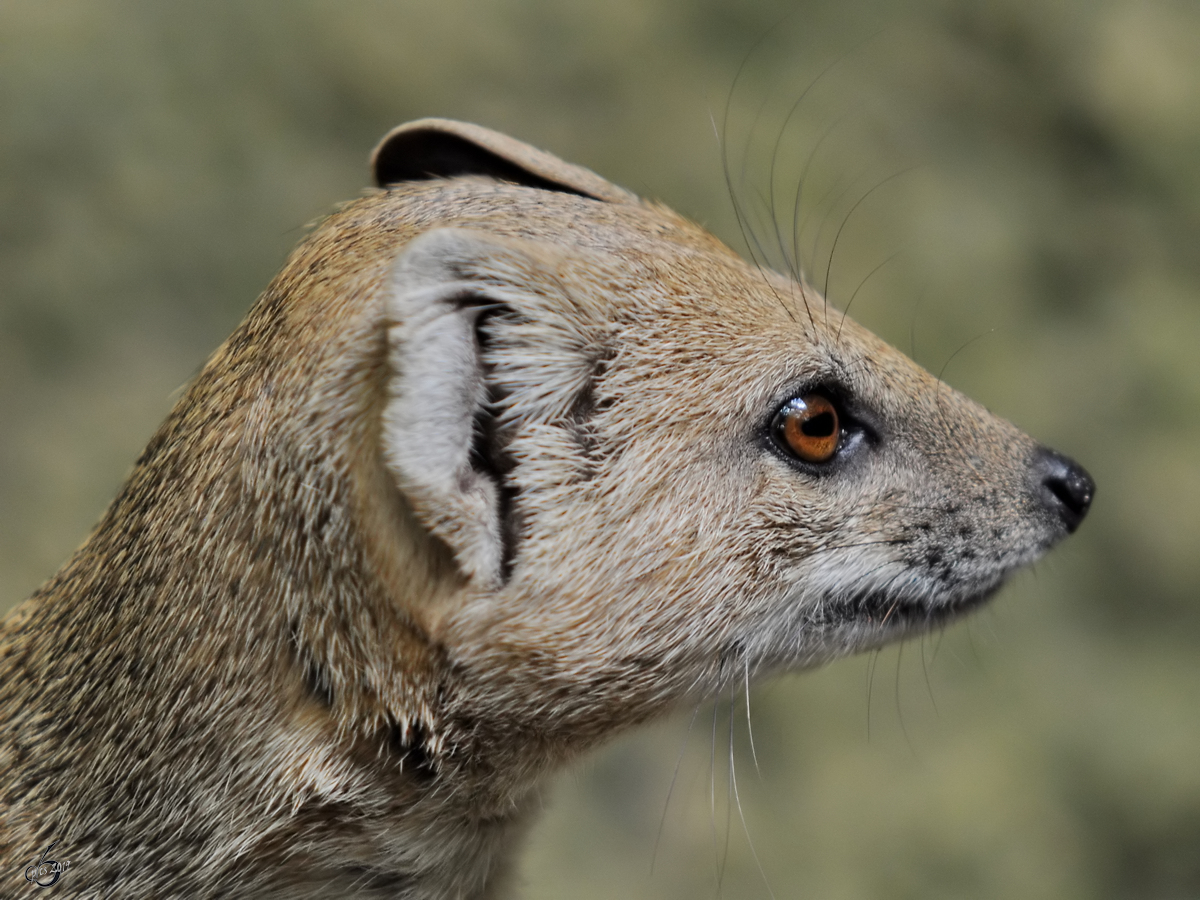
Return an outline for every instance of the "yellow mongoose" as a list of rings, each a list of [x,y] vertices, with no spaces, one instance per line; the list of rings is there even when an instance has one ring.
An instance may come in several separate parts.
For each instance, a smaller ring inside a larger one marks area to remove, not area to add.
[[[314,231],[181,398],[86,543],[46,585],[5,621],[0,640],[0,895],[56,878],[55,897],[338,897],[477,898],[504,896],[513,852],[545,774],[618,731],[761,674],[807,666],[939,625],[983,602],[1012,570],[1032,562],[1082,521],[1094,491],[1086,472],[945,386],[791,279],[750,266],[701,229],[583,169],[478,126],[428,119],[392,131],[373,155],[378,190],[341,208]]]

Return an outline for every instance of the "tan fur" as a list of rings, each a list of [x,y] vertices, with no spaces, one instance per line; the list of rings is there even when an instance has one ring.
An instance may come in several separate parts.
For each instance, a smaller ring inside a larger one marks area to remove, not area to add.
[[[943,385],[795,282],[748,265],[699,228],[583,170],[476,126],[430,120],[395,131],[375,155],[377,171],[404,179],[339,209],[313,232],[180,400],[87,542],[59,572],[5,622],[0,641],[0,872],[6,892],[51,841],[72,863],[55,896],[484,898],[503,895],[514,849],[544,775],[610,735],[747,678],[815,664],[931,627],[973,606],[1075,525],[1061,509],[1064,489],[1084,511],[1092,490],[1085,473]],[[793,464],[770,439],[770,419],[782,403],[814,385],[839,392],[865,428],[834,469],[818,473]]]

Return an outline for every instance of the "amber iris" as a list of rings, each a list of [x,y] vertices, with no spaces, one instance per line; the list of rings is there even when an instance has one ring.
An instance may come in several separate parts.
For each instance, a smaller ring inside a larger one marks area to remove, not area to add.
[[[837,409],[829,399],[819,394],[808,394],[791,400],[779,413],[778,433],[785,445],[802,461],[810,463],[823,463],[832,459],[838,448],[841,431]]]

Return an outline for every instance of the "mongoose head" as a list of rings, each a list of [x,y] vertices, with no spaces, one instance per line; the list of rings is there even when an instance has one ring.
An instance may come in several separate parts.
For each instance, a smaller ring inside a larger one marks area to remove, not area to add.
[[[387,468],[422,527],[452,551],[458,587],[438,603],[406,607],[462,676],[471,717],[497,716],[543,735],[597,736],[682,699],[769,671],[807,666],[940,625],[983,602],[1014,569],[1030,564],[1081,522],[1094,485],[1083,470],[951,389],[824,302],[811,287],[746,263],[700,229],[662,207],[642,202],[584,170],[474,126],[429,120],[398,128],[375,150],[374,165],[390,213],[410,228],[379,287],[388,312],[389,375],[380,436]]]

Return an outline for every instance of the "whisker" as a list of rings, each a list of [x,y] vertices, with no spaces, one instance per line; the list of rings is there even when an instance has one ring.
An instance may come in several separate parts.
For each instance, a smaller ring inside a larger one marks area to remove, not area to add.
[[[957,440],[957,435],[955,427],[946,417],[940,398],[940,388],[944,383],[943,376],[945,371],[953,360],[968,347],[994,332],[994,328],[975,336],[964,343],[946,359],[935,378],[935,407],[938,411],[943,428],[947,435],[952,441]]]
[[[871,652],[868,664],[867,690],[866,705],[866,739],[869,745],[871,738],[871,705],[873,690],[873,683],[875,667],[881,651],[876,649]]]
[[[751,719],[750,696],[750,684],[749,663],[748,659],[744,661],[744,681],[747,725],[748,735],[752,756],[756,772],[761,779],[761,770],[757,756]]]
[[[769,191],[771,198],[771,218],[775,226],[779,249],[785,260],[789,259],[788,253],[783,244],[783,233],[779,227],[774,203],[775,197],[774,177],[779,149],[792,119],[805,99],[831,70],[876,36],[877,32],[834,59],[806,86],[789,110],[781,126],[772,151],[769,169]],[[802,190],[812,158],[824,137],[823,135],[810,155],[798,182],[793,209],[792,233],[794,254],[789,264],[789,268],[797,281],[803,280],[803,269],[799,254],[799,245],[796,227]],[[811,312],[805,299],[806,310],[813,325]]]
[[[903,251],[898,249],[871,270],[860,282],[852,294],[843,311],[843,315],[839,324],[837,333],[835,339],[835,344],[840,343],[840,337],[850,308],[854,300],[862,288],[874,275],[897,257]]]
[[[909,326],[910,348],[909,355],[910,359],[916,360],[915,339],[915,327],[918,311],[925,298],[926,295],[923,291],[918,297],[914,305]]]
[[[927,689],[928,695],[936,717],[940,717],[933,691],[929,674],[925,651],[927,635],[922,633],[920,643],[920,655],[924,679]]]
[[[729,703],[728,736],[728,759],[725,830],[723,851],[720,870],[722,876],[718,881],[718,896],[720,895],[724,874],[727,870],[732,829],[731,824],[733,804],[733,795],[735,791],[733,762],[734,748],[734,705],[731,692]]]
[[[678,755],[664,804],[662,813],[653,848],[650,869],[650,875],[654,872],[658,850],[662,839],[670,803],[693,727],[697,718],[702,704],[698,702],[695,707],[684,736]]]
[[[801,281],[803,276],[803,262],[800,248],[802,235],[808,220],[806,216],[802,223],[800,218],[801,202],[804,186],[807,182],[810,168],[818,151],[824,142],[845,118],[840,116],[826,129],[814,145],[803,167],[798,181],[794,199],[792,228],[793,240],[793,255],[798,268],[801,272]]]
[[[710,824],[713,846],[714,862],[717,866],[716,877],[717,895],[719,896],[723,880],[724,870],[720,854],[718,850],[718,838],[716,820],[715,789],[715,754],[718,714],[718,701],[714,700],[713,707],[712,732],[710,746]]]
[[[917,164],[897,171],[877,183],[859,198],[852,206],[840,224],[834,239],[827,262],[823,291],[827,296],[830,276],[833,260],[839,241],[844,229],[857,209],[873,194],[888,183],[903,175],[921,167]]]
[[[747,843],[756,866],[770,897],[774,900],[775,896],[755,848],[753,839],[747,824],[737,784],[733,736],[733,703],[731,698],[729,761],[730,782],[733,790],[733,799],[737,809]],[[749,723],[749,711],[747,706],[747,720]]]
[[[909,736],[904,720],[901,703],[900,692],[901,664],[904,644],[900,643],[897,647],[897,657],[894,687],[894,700],[896,707],[898,719],[902,733],[911,753],[917,757],[917,752]]]
[[[710,118],[721,150],[722,168],[727,191],[733,204],[736,220],[743,239],[751,253],[752,260],[762,275],[763,281],[792,321],[796,321],[792,311],[775,290],[764,270],[767,258],[764,250],[753,230],[749,228],[745,213],[734,189],[727,143],[724,137],[728,134],[729,122],[733,96],[736,92],[737,86],[752,56],[778,26],[778,21],[761,36],[751,48],[740,64],[726,100],[721,128],[718,130],[714,116]],[[755,248],[759,253],[755,256]]]

